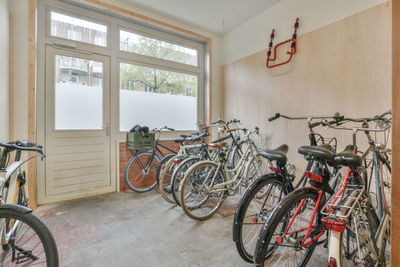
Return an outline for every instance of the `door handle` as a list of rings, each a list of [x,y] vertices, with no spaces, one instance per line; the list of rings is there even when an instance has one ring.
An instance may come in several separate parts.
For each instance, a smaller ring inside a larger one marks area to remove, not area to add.
[[[103,131],[104,129],[106,133],[106,136],[110,136],[110,122],[105,122],[103,126],[102,127]]]

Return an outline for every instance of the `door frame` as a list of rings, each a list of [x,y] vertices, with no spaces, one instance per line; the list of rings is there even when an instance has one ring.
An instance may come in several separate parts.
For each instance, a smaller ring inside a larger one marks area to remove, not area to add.
[[[55,43],[63,46],[69,49],[107,56],[110,56],[111,68],[111,118],[110,122],[111,132],[111,177],[116,183],[115,191],[119,191],[119,159],[118,146],[119,142],[125,138],[125,133],[119,131],[119,90],[115,90],[119,85],[119,71],[115,67],[122,56],[123,59],[126,55],[112,48],[119,47],[119,38],[111,38],[107,47],[96,46],[84,43],[76,43],[47,35],[49,28],[47,17],[49,10],[53,10],[67,13],[78,14],[82,14],[84,18],[108,25],[109,32],[118,32],[120,25],[134,25],[138,28],[143,27],[140,23],[139,17],[127,12],[129,11],[124,9],[119,9],[117,13],[124,16],[116,16],[111,12],[101,12],[102,2],[95,8],[88,6],[86,2],[81,6],[56,0],[37,0],[37,60],[37,71],[36,114],[37,142],[42,145],[45,140],[45,90],[45,72],[46,66],[45,59],[45,45]],[[203,74],[200,78],[203,90],[203,104],[204,120],[209,122],[211,111],[211,38],[186,31],[167,24],[159,25],[145,23],[150,32],[158,31],[160,37],[169,35],[176,42],[182,42],[188,45],[188,47],[197,47],[201,53],[201,66]],[[43,182],[45,175],[44,164],[37,160],[37,193],[43,186]],[[160,139],[170,139],[178,136],[179,132],[174,133],[165,133]],[[128,57],[140,58],[140,56],[132,54]],[[39,204],[49,203],[40,199]]]
[[[59,54],[67,56],[77,57],[86,59],[99,61],[103,63],[103,88],[106,88],[106,94],[103,94],[103,124],[111,121],[111,61],[109,56],[101,55],[75,50],[65,49],[49,45],[45,45],[45,86],[43,88],[45,97],[37,100],[44,100],[40,105],[44,110],[44,115],[43,119],[45,127],[43,129],[44,138],[42,144],[46,144],[46,138],[50,138],[47,134],[48,128],[48,124],[47,120],[53,120],[52,126],[54,126],[55,112],[54,113],[55,101],[48,103],[48,97],[54,98],[54,85],[54,69],[50,70],[49,68],[56,66],[49,61],[54,60],[55,56]],[[95,188],[92,190],[88,190],[83,194],[78,194],[76,197],[70,194],[56,194],[52,195],[46,192],[46,161],[38,162],[38,171],[39,175],[38,184],[38,203],[41,204],[65,200],[73,198],[77,198],[111,192],[114,192],[116,188],[116,181],[113,177],[112,164],[113,163],[112,158],[112,140],[111,131],[108,130],[109,145],[106,152],[109,158],[110,186],[108,187]],[[77,130],[60,130],[60,132],[68,132],[75,131]],[[81,130],[83,134],[87,132],[91,132],[94,130]],[[51,129],[51,131],[55,131],[55,129]]]

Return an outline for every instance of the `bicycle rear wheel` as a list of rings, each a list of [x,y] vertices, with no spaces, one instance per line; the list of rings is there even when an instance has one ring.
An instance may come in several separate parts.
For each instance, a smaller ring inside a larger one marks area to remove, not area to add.
[[[25,266],[29,265],[53,267],[58,267],[58,253],[55,241],[50,231],[44,223],[27,208],[19,205],[11,205],[7,204],[0,206],[0,227],[2,243],[0,257],[0,266]]]
[[[161,159],[161,160],[157,167],[157,172],[156,176],[157,180],[157,183],[159,183],[161,171],[165,168],[165,164],[173,157],[177,154],[169,154],[165,156]]]
[[[311,188],[301,188],[290,193],[274,210],[268,219],[259,236],[254,254],[254,261],[257,266],[277,266],[281,267],[288,266],[306,266],[316,247],[312,244],[306,247],[302,246],[302,242],[305,236],[315,208],[318,196],[318,192]],[[322,207],[320,206],[312,224],[311,232],[317,234],[324,229],[320,220],[319,209]]]
[[[165,164],[164,169],[161,171],[159,183],[159,190],[161,195],[167,202],[172,204],[176,204],[172,194],[172,175],[175,169],[181,161],[188,157],[185,155],[174,155],[176,156],[170,158]]]
[[[383,239],[382,248],[379,256],[380,258],[379,262],[374,255],[373,248],[376,243],[375,237],[379,224],[378,216],[369,201],[364,201],[363,207],[357,204],[346,222],[346,227],[345,231],[332,236],[331,232],[330,238],[338,238],[337,243],[330,239],[330,245],[329,249],[335,249],[332,244],[339,244],[340,259],[340,266],[348,267],[353,266],[386,266],[385,249],[386,251],[386,238]]]
[[[132,190],[139,193],[146,192],[152,190],[156,186],[157,182],[156,173],[156,169],[159,164],[160,160],[159,156],[149,151],[144,151],[132,156],[128,162],[125,168],[124,177],[126,185]]]
[[[197,157],[191,157],[186,159],[179,163],[179,164],[175,169],[171,178],[172,180],[172,195],[177,205],[181,206],[180,200],[179,197],[179,187],[180,183],[183,179],[188,169],[193,165],[201,160],[201,158]]]
[[[189,168],[180,184],[179,191],[181,206],[186,215],[195,220],[204,220],[210,217],[218,211],[226,195],[225,187],[215,188],[215,186],[226,181],[225,175],[222,170],[218,170],[218,164],[212,161],[200,161]]]

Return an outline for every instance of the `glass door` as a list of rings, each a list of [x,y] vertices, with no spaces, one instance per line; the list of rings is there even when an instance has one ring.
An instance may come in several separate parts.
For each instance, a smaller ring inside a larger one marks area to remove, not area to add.
[[[110,165],[110,76],[109,59],[108,57],[55,48],[47,45],[46,50],[46,150],[46,166],[45,197],[49,201],[53,201],[112,191],[116,189],[111,180]]]

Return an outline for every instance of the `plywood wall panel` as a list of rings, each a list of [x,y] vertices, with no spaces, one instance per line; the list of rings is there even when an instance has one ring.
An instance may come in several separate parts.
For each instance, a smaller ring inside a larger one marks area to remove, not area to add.
[[[230,64],[224,66],[224,111],[225,119],[236,117],[240,118],[248,127],[259,125],[262,130],[273,134],[272,142],[274,147],[286,142],[290,146],[289,159],[297,165],[299,169],[303,169],[305,162],[301,156],[297,154],[297,147],[308,143],[308,131],[305,122],[289,122],[282,120],[271,123],[267,122],[267,118],[277,112],[293,116],[316,115],[332,115],[337,111],[348,116],[371,116],[391,109],[391,6],[388,2],[362,12],[299,37],[297,53],[291,63],[274,69],[265,68],[266,50],[252,55]],[[344,148],[351,140],[350,133],[343,133],[319,130],[326,135],[335,135],[339,137],[339,147]],[[364,137],[360,135],[360,144],[366,143]],[[284,59],[287,55],[280,53],[279,58]]]

